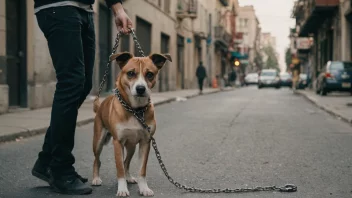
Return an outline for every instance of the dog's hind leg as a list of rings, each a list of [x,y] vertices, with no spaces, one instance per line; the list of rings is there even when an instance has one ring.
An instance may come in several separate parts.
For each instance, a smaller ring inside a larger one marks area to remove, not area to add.
[[[124,163],[126,178],[127,182],[133,184],[137,183],[136,179],[130,175],[130,170],[129,172],[130,164],[131,160],[135,152],[136,146],[137,145],[132,144],[128,144],[128,142],[125,146],[125,147],[127,151],[126,157]]]
[[[101,165],[100,156],[101,153],[103,148],[104,143],[106,143],[107,133],[108,133],[106,129],[103,128],[103,124],[100,118],[96,118],[94,122],[94,127],[93,146],[93,151],[95,158],[93,166],[93,176],[92,185],[95,186],[100,186],[102,183],[102,181],[99,175],[99,170]]]

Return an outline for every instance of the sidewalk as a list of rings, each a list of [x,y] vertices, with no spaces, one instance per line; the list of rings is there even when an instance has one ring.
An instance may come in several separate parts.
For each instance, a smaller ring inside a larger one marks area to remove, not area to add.
[[[11,113],[0,115],[0,143],[3,142],[12,141],[31,136],[45,133],[48,126],[49,125],[51,108],[41,108],[43,109],[24,111],[15,113]],[[179,97],[184,98],[190,98],[195,97],[199,95],[197,90],[191,89],[193,90],[184,90],[168,92],[156,93],[152,94],[151,100],[155,106],[169,102],[176,101]],[[80,108],[78,117],[77,122],[77,126],[87,124],[93,121],[95,115],[93,112],[92,102],[94,97],[89,97],[85,102]],[[203,90],[203,95],[207,94],[216,93],[222,91],[219,89],[207,89]],[[230,88],[225,90],[231,90]]]
[[[302,95],[307,99],[320,108],[333,115],[347,122],[352,124],[352,96],[349,95],[351,94],[337,93],[333,93],[329,94],[326,96],[322,96],[318,95],[312,90],[297,90],[297,94],[298,93]]]

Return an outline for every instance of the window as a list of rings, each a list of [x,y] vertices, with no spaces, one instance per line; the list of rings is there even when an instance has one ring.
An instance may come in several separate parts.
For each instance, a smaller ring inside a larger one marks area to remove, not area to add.
[[[335,62],[331,64],[330,69],[333,70],[352,70],[352,63],[348,62]]]
[[[265,71],[261,73],[261,76],[276,76],[276,72],[271,72]]]
[[[247,27],[248,25],[248,19],[244,19],[244,25],[242,26]]]
[[[305,74],[300,74],[300,79],[305,80],[307,79],[307,75]]]
[[[164,0],[164,10],[166,13],[170,13],[170,0]]]

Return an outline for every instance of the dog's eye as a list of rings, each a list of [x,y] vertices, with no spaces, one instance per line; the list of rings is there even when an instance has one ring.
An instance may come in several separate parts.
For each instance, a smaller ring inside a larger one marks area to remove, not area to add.
[[[148,72],[147,71],[146,76],[149,80],[152,80],[154,78],[154,74],[152,72]]]
[[[135,76],[135,72],[131,71],[129,71],[128,73],[127,71],[127,75],[130,79],[131,78]]]

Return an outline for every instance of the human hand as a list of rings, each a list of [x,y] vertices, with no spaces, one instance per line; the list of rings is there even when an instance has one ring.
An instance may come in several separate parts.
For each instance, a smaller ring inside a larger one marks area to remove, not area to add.
[[[130,33],[132,26],[132,22],[128,16],[125,12],[121,4],[119,3],[117,3],[113,5],[112,8],[115,18],[115,22],[118,32],[123,32],[121,33],[126,34]]]

